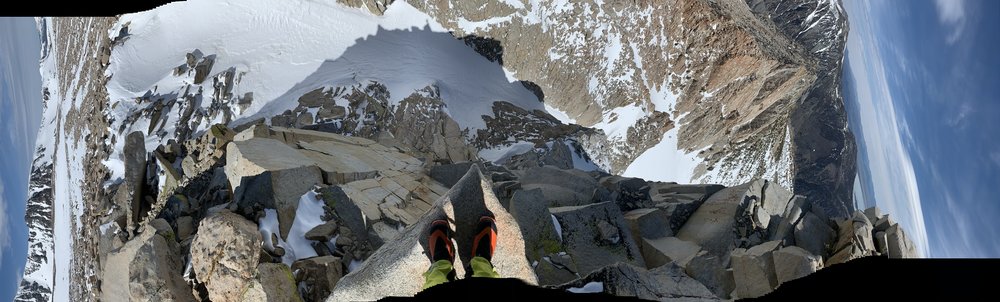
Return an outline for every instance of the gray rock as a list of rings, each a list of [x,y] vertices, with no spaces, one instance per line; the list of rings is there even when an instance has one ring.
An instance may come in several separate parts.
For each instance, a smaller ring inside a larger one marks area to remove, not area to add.
[[[298,283],[303,298],[307,301],[322,301],[328,298],[343,275],[342,263],[340,258],[332,256],[322,256],[299,260],[292,264],[291,270],[295,279]]]
[[[898,224],[893,224],[886,230],[888,258],[910,258],[919,257],[912,242],[907,238],[902,228],[900,228]]]
[[[369,234],[372,230],[360,208],[346,193],[340,186],[332,186],[323,188],[318,191],[321,199],[325,202],[327,206],[333,209],[334,221],[341,226],[340,235],[338,238],[338,245],[343,240],[351,240],[350,244],[344,244],[343,249],[358,259],[366,259],[377,247],[381,245],[381,241],[373,241]]]
[[[837,241],[833,246],[833,255],[827,259],[826,264],[829,265],[843,263],[853,259],[871,255],[876,251],[874,243],[872,239],[873,231],[872,227],[866,216],[861,211],[856,211],[850,219],[838,220],[838,232]]]
[[[885,215],[874,222],[873,229],[875,231],[887,231],[889,227],[895,224],[897,224],[887,215]]]
[[[620,234],[621,230],[617,227],[603,220],[599,220],[596,224],[600,242],[603,244],[608,245],[616,244],[620,242],[621,238]]]
[[[521,187],[520,183],[517,181],[504,181],[500,182],[493,182],[493,190],[498,199],[501,204],[505,208],[509,209],[510,204],[510,200],[517,191],[520,191]],[[545,205],[549,204],[546,201],[544,204]]]
[[[685,268],[687,264],[702,248],[696,244],[674,237],[664,237],[655,239],[642,238],[642,255],[646,262],[646,268],[655,268],[671,262]]]
[[[778,284],[774,264],[772,252],[779,248],[781,241],[770,241],[747,249],[738,248],[733,251],[731,255],[732,266],[736,288],[737,296],[741,298],[754,298],[769,294]]]
[[[280,263],[261,263],[257,268],[256,276],[244,294],[243,301],[268,301],[291,302],[298,302],[302,300],[298,293],[296,283],[288,266]]]
[[[239,301],[242,294],[250,284],[259,261],[259,252],[262,242],[261,235],[255,224],[238,215],[223,211],[207,217],[201,221],[198,232],[193,239],[190,249],[192,270],[200,282],[204,284],[209,296],[212,301]]]
[[[796,196],[788,203],[784,213],[780,216],[775,228],[774,226],[770,235],[770,240],[778,240],[782,241],[784,245],[792,245],[795,243],[794,238],[794,229],[797,224],[801,222],[803,215],[811,209],[811,205],[807,199],[803,196]]]
[[[551,143],[548,151],[540,157],[541,163],[542,166],[549,165],[564,169],[572,169],[573,165],[572,154],[569,148],[563,140],[557,139]]]
[[[717,296],[724,299],[728,299],[735,288],[735,282],[732,270],[727,268],[729,265],[729,259],[728,255],[724,258],[702,250],[689,260],[685,268],[685,272],[690,276],[704,285],[713,293]]]
[[[162,181],[165,183],[159,184],[160,188],[159,194],[162,196],[171,196],[182,180],[181,172],[176,169],[171,161],[167,160],[165,156],[160,151],[156,150],[153,153],[157,166],[158,170],[163,176]]]
[[[701,185],[703,184],[680,185],[675,183],[653,182],[649,182],[650,188],[650,199],[656,206],[665,210],[670,217],[669,226],[672,232],[676,234],[688,219],[702,204],[709,197],[726,187],[719,185]]]
[[[628,178],[614,175],[601,178],[600,183],[602,187],[610,192],[609,198],[617,204],[623,212],[625,212],[641,208],[649,208],[656,205],[650,198],[650,187],[645,180],[638,178]]]
[[[775,183],[764,180],[756,180],[750,183],[750,188],[745,202],[741,203],[738,209],[734,229],[737,233],[739,247],[745,247],[757,245],[768,239],[778,226],[792,196],[789,192]]]
[[[864,210],[863,212],[866,217],[873,225],[883,216],[880,209],[876,206],[877,207],[871,207],[869,208]]]
[[[395,119],[393,124],[388,129],[397,140],[403,145],[409,146],[429,162],[440,160],[444,162],[453,163],[469,161],[475,158],[475,149],[466,144],[466,139],[459,125],[444,109],[447,105],[439,98],[440,94],[437,87],[432,85],[413,93],[399,102],[393,115]]]
[[[786,210],[793,197],[793,194],[785,188],[781,187],[778,183],[765,180],[758,180],[758,182],[763,182],[763,189],[761,197],[762,199],[762,206],[771,216],[780,216],[785,213]]]
[[[202,58],[194,67],[195,71],[194,84],[201,84],[209,75],[211,71],[214,64],[215,55],[210,55]]]
[[[111,252],[120,249],[124,244],[124,240],[122,239],[125,234],[121,229],[118,223],[112,222],[106,223],[107,227],[101,227],[100,229],[98,244],[98,249],[101,265],[106,263],[106,258]]]
[[[304,236],[306,239],[324,242],[328,241],[336,235],[338,231],[338,224],[334,221],[328,221],[315,227],[305,233]]]
[[[678,238],[695,243],[714,255],[723,259],[728,259],[728,255],[735,247],[738,239],[735,230],[735,218],[738,210],[742,204],[751,200],[747,195],[750,188],[750,183],[724,189],[710,196],[691,216],[680,230],[676,233]]]
[[[165,219],[161,218],[157,218],[149,222],[149,226],[153,228],[157,234],[170,237],[174,237],[174,233],[172,228],[170,224]]]
[[[434,166],[430,168],[429,176],[436,181],[449,188],[452,186],[466,174],[474,163],[472,162],[463,162],[461,163],[447,164]]]
[[[194,227],[193,218],[189,216],[183,216],[178,218],[176,222],[177,226],[177,235],[179,241],[183,241],[189,238],[194,232]]]
[[[883,231],[876,231],[873,238],[877,252],[884,255],[888,255],[888,239],[886,233]]]
[[[323,177],[315,162],[281,142],[264,138],[254,138],[249,140],[232,142],[227,146],[225,172],[234,192],[234,200],[243,214],[255,213],[264,208],[277,208],[281,237],[286,240],[301,196],[323,182]]]
[[[553,166],[546,166],[542,167],[536,167],[526,170],[519,180],[523,189],[528,190],[537,188],[541,190],[550,207],[567,206],[575,206],[588,204],[593,201],[594,193],[598,187],[597,182],[585,172],[577,170],[563,170]]]
[[[822,257],[814,255],[803,249],[795,246],[788,246],[773,252],[772,254],[776,278],[779,285],[785,282],[803,277],[813,273],[824,267]]]
[[[538,148],[534,148],[523,153],[511,156],[505,160],[501,160],[504,166],[514,170],[524,170],[549,165],[561,169],[573,169],[572,153],[564,141],[557,139]]]
[[[568,268],[555,263],[558,261],[552,261],[552,257],[564,257],[557,255],[553,255],[531,263],[534,265],[534,271],[537,276],[539,285],[554,285],[561,284],[572,281],[578,278],[576,274]]]
[[[471,259],[470,251],[474,227],[482,213],[489,212],[495,215],[499,236],[492,263],[501,276],[520,279],[530,284],[537,284],[537,278],[525,256],[524,243],[517,226],[516,222],[502,207],[493,194],[488,180],[483,177],[478,168],[474,167],[444,195],[433,204],[431,209],[415,223],[407,227],[398,235],[372,254],[359,268],[343,277],[337,284],[329,301],[344,301],[373,300],[388,296],[411,296],[420,291],[424,282],[422,275],[431,264],[426,255],[426,233],[431,221],[442,218],[449,218],[455,223],[458,257],[455,268],[457,275],[461,276],[466,274],[465,264]],[[377,232],[379,223],[374,225]]]
[[[163,300],[184,301],[195,301],[191,288],[184,280],[181,274],[183,263],[176,244],[157,234],[150,226],[142,233],[128,242],[120,249],[107,256],[108,262],[104,264],[103,279],[101,286],[101,300],[106,301]]]
[[[145,139],[142,132],[136,131],[127,135],[123,149],[125,171],[123,184],[119,187],[119,191],[115,198],[118,206],[124,210],[126,214],[126,223],[125,230],[131,234],[136,228],[136,224],[140,221],[140,212],[143,195],[143,187],[147,166],[147,156],[145,146]]]
[[[581,288],[589,283],[596,282],[602,285],[603,293],[619,296],[636,297],[642,299],[665,301],[672,301],[678,299],[686,301],[717,301],[718,297],[700,283],[685,274],[683,268],[674,264],[667,264],[652,270],[648,270],[625,263],[616,263],[597,270],[578,280],[561,285],[556,287],[565,290],[572,288]]]
[[[800,222],[795,227],[794,236],[796,245],[806,250],[811,254],[824,256],[828,255],[827,251],[832,242],[835,238],[835,232],[822,220],[811,212],[804,214]]]
[[[646,266],[637,244],[632,237],[621,213],[617,206],[610,201],[583,206],[549,208],[551,212],[557,219],[562,228],[563,248],[574,260],[577,264],[580,274],[587,274],[604,266],[617,262],[624,262],[639,266]],[[603,235],[599,228],[600,223],[608,224],[617,230],[619,240],[612,242]]]
[[[550,213],[540,189],[533,190],[520,190],[515,193],[510,202],[509,212],[518,225],[522,236],[524,240],[526,256],[529,261],[540,261],[542,255],[555,253],[561,251],[561,238],[557,235]]]
[[[623,215],[631,231],[633,238],[660,238],[674,235],[668,225],[670,217],[665,210],[656,208],[647,208],[629,211]]]

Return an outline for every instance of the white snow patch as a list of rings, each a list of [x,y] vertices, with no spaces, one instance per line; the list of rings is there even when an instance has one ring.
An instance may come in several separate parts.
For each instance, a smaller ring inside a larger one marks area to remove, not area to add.
[[[561,122],[567,124],[575,124],[576,120],[570,117],[564,112],[548,104],[544,104],[544,107],[547,112]]]
[[[602,121],[594,125],[593,128],[602,129],[609,140],[620,140],[626,138],[627,130],[637,122],[641,118],[645,116],[645,112],[636,104],[629,105],[615,108],[605,113]]]
[[[511,16],[505,16],[503,17],[495,17],[484,20],[478,21],[470,21],[462,17],[458,17],[456,22],[459,28],[463,30],[466,34],[477,33],[475,32],[485,31],[494,26],[498,24],[507,23],[511,22]]]
[[[535,144],[528,142],[519,142],[508,146],[499,146],[487,149],[483,149],[478,152],[478,155],[481,159],[497,163],[504,161],[514,155],[518,155],[533,149]]]
[[[603,282],[588,282],[582,287],[571,287],[566,290],[573,293],[602,293],[604,290],[604,286]]]
[[[557,234],[560,240],[561,243],[563,239],[562,234],[562,230],[561,225],[557,219],[554,215],[550,214],[551,218]]]
[[[269,251],[273,251],[275,247],[281,247],[287,251],[288,250],[287,246],[282,239],[276,235],[278,242],[272,242],[272,234],[279,234],[279,225],[277,217],[277,211],[274,209],[264,209],[265,216],[260,219],[259,224],[259,231],[262,235],[264,248]]]
[[[644,178],[642,179],[657,181],[671,181],[679,183],[691,183],[694,170],[700,162],[696,152],[687,153],[677,147],[677,128],[675,127],[665,133],[660,143],[645,151],[630,164],[622,174],[622,176]]]
[[[582,152],[586,152],[582,148],[578,149],[569,141],[564,141],[564,144],[571,150],[573,166],[576,170],[577,169],[585,171],[589,171],[602,170],[596,164],[584,158],[579,154]]]
[[[196,1],[172,3],[151,11],[122,16],[115,27],[130,21],[128,41],[113,50],[107,74],[113,76],[107,85],[111,103],[119,102],[112,114],[119,126],[129,114],[150,104],[136,104],[134,99],[147,93],[168,94],[204,89],[204,96],[215,93],[211,79],[195,86],[190,75],[172,76],[173,68],[184,63],[186,54],[198,50],[205,55],[216,55],[211,77],[232,67],[238,75],[232,92],[236,97],[252,91],[255,100],[246,109],[235,113],[233,125],[261,117],[270,117],[296,106],[298,97],[315,88],[360,85],[376,81],[389,87],[391,106],[416,91],[429,85],[437,85],[450,113],[462,128],[480,129],[486,126],[480,115],[491,115],[493,101],[505,100],[528,110],[544,109],[532,93],[515,82],[494,62],[490,62],[458,40],[432,18],[402,0],[389,5],[383,16],[375,16],[365,11],[335,3],[298,0],[280,3],[264,0],[228,1]],[[162,115],[167,119],[166,136],[147,140],[147,151],[173,138],[173,127],[178,115],[172,111]],[[126,126],[124,133],[148,128],[148,120],[142,119]],[[125,139],[119,139],[107,164],[115,166]],[[121,179],[123,170],[113,166],[111,179]],[[221,120],[202,123],[206,127]],[[112,30],[109,37],[118,33]]]
[[[321,217],[324,212],[323,207],[324,203],[318,199],[316,191],[309,191],[300,198],[294,221],[288,233],[286,240],[288,246],[285,249],[286,254],[282,258],[283,262],[290,266],[295,260],[318,256],[312,246],[313,240],[309,240],[304,237],[305,233],[317,226],[325,223]]]
[[[354,271],[361,267],[364,262],[359,260],[352,260],[350,264],[348,266],[348,271],[349,273]]]

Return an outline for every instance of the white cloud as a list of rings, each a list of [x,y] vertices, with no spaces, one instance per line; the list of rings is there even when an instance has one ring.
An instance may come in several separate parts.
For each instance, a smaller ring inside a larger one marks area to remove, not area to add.
[[[966,8],[964,0],[936,0],[935,3],[937,9],[938,19],[941,24],[945,26],[950,27],[951,31],[945,38],[948,44],[953,44],[959,40],[963,34],[966,24]]]
[[[1000,168],[1000,151],[995,151],[990,154],[990,158],[997,167]]]
[[[967,124],[965,122],[967,118],[972,112],[972,105],[966,102],[960,105],[958,110],[955,115],[951,118],[946,121],[950,126],[955,127],[960,129],[964,128]]]
[[[0,263],[2,263],[2,258],[5,253],[4,252],[9,248],[11,239],[10,234],[10,226],[7,208],[7,203],[4,197],[4,186],[2,182],[0,182]]]

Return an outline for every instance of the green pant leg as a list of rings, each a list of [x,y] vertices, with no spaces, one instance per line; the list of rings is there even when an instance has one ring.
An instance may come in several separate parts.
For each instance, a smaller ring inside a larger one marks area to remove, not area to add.
[[[482,257],[476,256],[471,259],[470,263],[473,273],[472,277],[500,278],[500,276],[495,270],[493,266],[490,261]]]
[[[454,278],[453,265],[449,260],[438,260],[432,264],[429,270],[422,275],[425,277],[425,283],[422,289],[426,289],[452,280],[450,278]]]

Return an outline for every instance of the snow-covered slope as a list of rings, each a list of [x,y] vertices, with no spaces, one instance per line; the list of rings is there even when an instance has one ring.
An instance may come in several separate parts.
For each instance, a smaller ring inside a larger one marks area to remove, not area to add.
[[[113,79],[107,84],[113,109],[112,135],[119,138],[132,131],[147,132],[147,151],[178,137],[179,128],[190,127],[190,134],[197,134],[216,123],[240,124],[259,118],[270,118],[297,107],[300,97],[319,88],[363,87],[372,83],[383,85],[388,91],[389,106],[395,106],[403,99],[428,86],[435,86],[446,106],[444,110],[463,128],[472,131],[486,127],[482,115],[490,116],[494,101],[505,101],[528,110],[545,110],[536,96],[519,83],[509,82],[501,67],[478,54],[448,33],[431,18],[401,0],[390,5],[383,16],[374,16],[365,11],[333,3],[297,2],[293,5],[262,1],[194,1],[168,5],[153,11],[123,16],[109,34],[116,42],[107,73]],[[205,80],[199,83],[197,67],[176,73],[175,68],[186,64],[188,52],[199,62],[211,60]],[[112,182],[121,178],[120,152],[124,140],[118,138],[108,165],[113,171]],[[346,107],[349,100],[340,99],[337,104]]]
[[[82,190],[84,173],[82,163],[87,154],[86,145],[80,142],[80,137],[88,135],[85,131],[69,124],[69,113],[86,96],[91,82],[86,79],[80,68],[73,70],[59,70],[64,66],[57,60],[83,60],[84,58],[72,57],[67,53],[57,53],[52,48],[59,44],[52,40],[55,36],[51,18],[37,19],[43,40],[42,56],[40,67],[43,88],[43,117],[36,144],[36,154],[33,162],[26,217],[29,228],[29,252],[22,282],[16,300],[29,301],[70,301],[71,266],[74,260],[74,240],[77,236],[75,226],[79,224],[83,206]],[[83,31],[83,35],[98,34]]]

